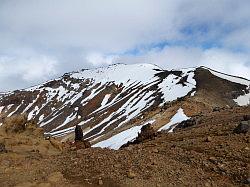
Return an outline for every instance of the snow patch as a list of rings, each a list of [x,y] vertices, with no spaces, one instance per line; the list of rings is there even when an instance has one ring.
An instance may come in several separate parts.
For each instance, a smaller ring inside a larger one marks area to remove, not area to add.
[[[196,91],[193,91],[191,94],[192,97],[195,95]]]
[[[108,148],[117,150],[123,145],[130,141],[134,140],[138,135],[141,131],[142,126],[147,125],[145,124],[151,123],[151,124],[156,120],[152,120],[148,121],[142,125],[138,126],[135,126],[131,128],[121,132],[115,135],[108,139],[98,143],[92,146],[93,147],[95,147]]]
[[[110,94],[106,94],[101,104],[102,107],[106,105],[110,97]]]
[[[155,65],[151,64],[134,64],[130,65],[120,64],[116,64],[118,65],[114,65],[107,67],[88,70],[83,70],[83,71],[71,74],[72,79],[73,78],[80,79],[93,79],[96,83],[101,82],[101,83],[114,82],[117,84],[123,83],[124,84],[129,84],[132,82],[137,82],[146,83],[150,81],[148,80],[155,79],[154,74],[156,73],[154,69],[159,69],[159,67]]]
[[[0,109],[0,113],[1,113],[5,106],[1,106]]]
[[[173,125],[177,123],[181,123],[181,122],[186,120],[189,119],[190,119],[190,118],[186,116],[182,108],[179,108],[179,109],[175,115],[170,119],[170,122],[160,128],[160,129],[157,131],[168,130],[168,132],[173,132],[173,129],[176,127],[170,127]]]
[[[250,105],[250,93],[247,94],[239,96],[236,100],[235,98],[234,100],[239,106],[243,106]]]
[[[172,74],[163,80],[163,82],[158,85],[161,90],[163,94],[164,101],[167,102],[172,101],[185,96],[196,87],[196,82],[194,78],[194,72],[189,72],[191,73],[184,72],[184,74],[180,77],[176,76]],[[186,85],[184,87],[182,84],[178,83],[181,79],[181,77],[188,76]]]
[[[44,118],[44,114],[43,114],[39,117],[39,121],[42,121]]]

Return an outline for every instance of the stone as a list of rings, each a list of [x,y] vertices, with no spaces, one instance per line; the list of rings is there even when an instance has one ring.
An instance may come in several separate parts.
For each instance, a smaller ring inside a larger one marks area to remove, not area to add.
[[[249,121],[250,119],[250,115],[244,115],[243,118],[244,121]]]
[[[250,184],[250,179],[249,177],[246,181],[247,184]]]
[[[217,161],[218,160],[214,157],[209,157],[209,161],[213,162],[211,163],[216,163]]]
[[[154,154],[155,153],[158,153],[159,151],[159,150],[155,148],[156,149],[153,149]]]
[[[245,134],[250,131],[250,123],[249,125],[248,121],[241,121],[239,125],[233,130],[234,133],[239,134],[244,133]]]
[[[156,132],[154,128],[152,127],[151,123],[148,123],[141,128],[141,132],[138,135],[135,140],[127,142],[127,143],[121,146],[121,148],[125,148],[130,146],[128,145],[139,144],[145,141],[146,140],[151,140],[155,138],[156,134]]]
[[[220,107],[214,107],[213,110],[213,112],[219,112],[220,111]]]
[[[7,151],[4,143],[0,143],[0,153],[6,153]]]
[[[83,133],[82,128],[78,125],[76,125],[75,128],[75,141],[79,141],[83,140]]]
[[[206,139],[206,142],[211,142],[212,141],[212,137],[208,136]]]
[[[210,183],[207,182],[203,185],[206,187],[210,187],[211,186]]]
[[[198,124],[198,120],[194,118],[190,119],[184,121],[180,123],[175,127],[174,131],[177,131],[178,129],[182,129],[190,127]]]
[[[129,170],[127,174],[128,178],[132,179],[136,177],[135,173],[131,170]]]

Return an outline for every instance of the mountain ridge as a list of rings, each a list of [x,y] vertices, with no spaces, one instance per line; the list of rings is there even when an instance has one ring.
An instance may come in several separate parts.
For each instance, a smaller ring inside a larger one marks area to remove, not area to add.
[[[0,110],[2,118],[21,113],[28,113],[28,119],[37,121],[40,127],[44,128],[47,135],[72,138],[72,133],[76,124],[79,124],[83,129],[84,133],[84,137],[93,142],[97,142],[108,138],[131,127],[142,124],[148,119],[154,119],[154,115],[168,109],[175,109],[163,120],[165,124],[178,109],[176,105],[185,105],[184,110],[189,115],[194,115],[196,114],[188,109],[191,107],[198,107],[197,112],[205,109],[210,110],[216,106],[235,106],[239,95],[248,98],[250,81],[246,79],[223,74],[205,67],[178,69],[180,70],[164,70],[153,64],[134,64],[130,65],[120,64],[107,67],[67,73],[56,79],[48,81],[42,84],[25,89],[14,91],[7,94],[0,98]],[[156,121],[154,127],[161,128],[163,122]],[[217,87],[223,89],[218,91]]]

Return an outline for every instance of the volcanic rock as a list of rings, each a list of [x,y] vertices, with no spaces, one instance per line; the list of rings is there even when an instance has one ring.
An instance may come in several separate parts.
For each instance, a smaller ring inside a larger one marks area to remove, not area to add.
[[[250,123],[249,125],[248,121],[241,121],[239,125],[232,131],[237,134],[244,133],[244,134],[250,131]]]

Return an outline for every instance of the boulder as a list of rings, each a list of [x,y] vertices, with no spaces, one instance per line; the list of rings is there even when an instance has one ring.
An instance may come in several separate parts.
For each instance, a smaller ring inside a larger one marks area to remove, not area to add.
[[[136,177],[136,174],[130,169],[127,173],[128,178],[132,179]]]
[[[175,131],[179,129],[187,128],[193,126],[197,124],[197,120],[194,118],[193,118],[183,121],[176,126],[174,130]]]
[[[241,121],[239,125],[232,131],[237,134],[244,133],[244,134],[249,132],[250,130],[250,125],[249,121]]]
[[[83,140],[83,133],[82,128],[78,125],[76,125],[75,128],[75,141],[79,141]]]
[[[211,142],[212,141],[212,137],[208,136],[206,139],[206,142]]]
[[[141,133],[139,133],[137,139],[136,137],[136,141],[138,141],[138,143],[148,139],[153,139],[156,135],[156,133],[154,129],[152,128],[150,123],[147,124],[141,128]]]
[[[222,109],[219,107],[214,107],[212,111],[214,112],[218,112]]]
[[[250,115],[244,115],[243,117],[243,121],[249,121],[250,119]]]
[[[4,143],[0,143],[0,153],[6,153],[7,151],[5,147],[5,144]]]
[[[121,148],[124,148],[129,146],[129,145],[142,143],[143,142],[146,140],[150,140],[154,139],[155,135],[156,137],[156,132],[153,128],[149,122],[148,124],[147,124],[141,128],[141,132],[138,135],[135,140],[131,142],[127,142],[127,143],[121,146]]]

